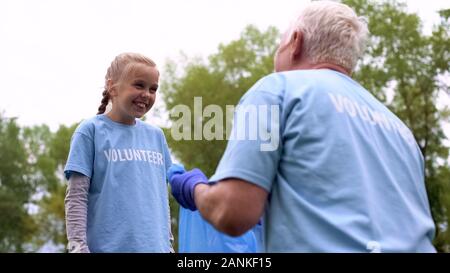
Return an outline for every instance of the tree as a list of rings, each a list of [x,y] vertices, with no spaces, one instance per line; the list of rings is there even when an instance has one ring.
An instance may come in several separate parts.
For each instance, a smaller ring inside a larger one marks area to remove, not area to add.
[[[21,139],[21,130],[14,118],[6,118],[0,115],[0,193],[0,252],[21,252],[24,248],[24,242],[28,241],[36,230],[36,224],[29,215],[27,210],[27,206],[35,189],[34,182],[30,179],[31,171],[28,165],[28,155],[24,144]]]
[[[449,90],[444,81],[449,76],[450,44],[449,36],[450,32],[449,11],[441,11],[441,23],[435,27],[431,35],[423,34],[420,18],[415,14],[407,13],[405,4],[394,1],[379,2],[362,0],[345,0],[343,2],[353,7],[357,13],[368,18],[371,37],[366,54],[354,75],[357,80],[390,108],[412,131],[425,159],[426,184],[433,217],[437,228],[436,237],[434,244],[441,251],[450,251],[450,232],[447,228],[450,222],[450,204],[449,200],[450,188],[450,167],[448,162],[449,148],[443,143],[446,138],[442,128],[443,123],[449,122],[449,111],[448,107],[437,108],[438,97],[448,94]]]
[[[277,30],[271,26],[264,33],[253,26],[248,26],[242,33],[240,38],[226,45],[220,44],[217,53],[209,56],[209,61],[205,63],[200,59],[187,60],[181,67],[170,61],[166,64],[164,79],[161,90],[167,108],[172,109],[176,106],[182,104],[187,105],[190,109],[194,109],[194,97],[202,97],[202,105],[218,105],[225,114],[227,105],[236,105],[242,95],[261,77],[273,71],[273,57],[276,47],[276,40],[279,35]],[[174,139],[170,128],[165,128],[165,134],[171,151],[187,168],[200,167],[208,176],[212,175],[226,147],[227,139],[226,131],[222,134],[222,139],[208,140],[203,139],[198,142],[191,134],[191,140],[181,141]],[[172,231],[175,238],[175,249],[177,249],[178,227],[178,204],[170,194],[170,202],[172,222]],[[215,116],[207,117],[202,115],[200,124],[205,124]],[[230,116],[223,124],[223,128],[229,128]],[[189,124],[190,132],[194,132],[194,124]],[[171,117],[172,122],[177,118]]]
[[[78,123],[69,126],[61,125],[55,133],[51,133],[48,129],[45,135],[39,134],[39,142],[40,152],[34,151],[33,153],[39,162],[45,162],[45,164],[41,163],[35,173],[41,172],[45,182],[40,183],[41,187],[42,198],[36,201],[39,210],[34,216],[35,222],[39,223],[39,228],[37,234],[34,238],[33,243],[36,250],[49,242],[60,251],[64,251],[67,244],[65,225],[65,209],[64,202],[66,187],[67,184],[63,175],[63,169],[68,156],[71,137],[78,124]],[[35,127],[30,130],[36,133],[43,129]]]
[[[67,156],[70,137],[76,125],[69,128],[62,126],[55,134],[51,132],[48,126],[42,125],[20,128],[16,123],[14,118],[7,119],[0,116],[0,159],[2,163],[0,169],[0,212],[2,216],[0,227],[0,252],[10,252],[37,251],[41,246],[50,241],[57,245],[65,244],[64,215],[64,197],[65,185],[62,179],[62,174],[58,175],[58,171],[62,173],[62,168]]]
[[[168,62],[165,68],[166,74],[163,78],[162,90],[167,108],[171,109],[180,104],[187,105],[190,109],[194,109],[194,97],[201,97],[203,105],[218,105],[226,114],[226,105],[236,105],[242,95],[261,77],[273,71],[273,54],[276,48],[277,30],[272,27],[263,32],[252,26],[248,26],[242,33],[240,38],[225,45],[219,45],[218,53],[209,56],[209,62],[205,63],[197,58],[188,62],[181,68],[176,66],[174,62]],[[175,140],[169,128],[165,132],[170,147],[175,156],[183,162],[187,168],[200,167],[208,175],[212,175],[226,146],[226,136],[224,131],[223,139],[207,140],[203,139],[198,142],[191,133],[191,140],[181,141]],[[215,116],[208,117],[201,115],[200,126],[204,124]],[[223,128],[228,128],[230,120],[229,119],[223,124]],[[195,132],[194,124],[190,124],[190,132]],[[172,122],[177,121],[176,117],[170,117]]]

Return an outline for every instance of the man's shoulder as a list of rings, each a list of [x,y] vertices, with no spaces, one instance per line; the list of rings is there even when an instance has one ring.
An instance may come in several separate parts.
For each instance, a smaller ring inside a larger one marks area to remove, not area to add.
[[[297,87],[301,85],[307,85],[311,87],[319,87],[323,85],[330,85],[336,84],[343,81],[348,81],[355,82],[351,78],[335,71],[324,69],[312,69],[310,70],[296,70],[280,72],[275,72],[268,75],[260,79],[253,87],[259,90],[276,90],[285,89],[293,86]]]
[[[274,72],[272,73],[267,75],[261,78],[257,81],[253,87],[258,89],[259,90],[267,91],[271,91],[274,89],[281,88],[285,85],[286,77],[286,72]]]
[[[242,98],[243,99],[250,96],[254,95],[258,96],[262,93],[275,95],[279,95],[282,94],[285,87],[285,81],[284,77],[282,73],[271,73],[259,79],[246,93]]]

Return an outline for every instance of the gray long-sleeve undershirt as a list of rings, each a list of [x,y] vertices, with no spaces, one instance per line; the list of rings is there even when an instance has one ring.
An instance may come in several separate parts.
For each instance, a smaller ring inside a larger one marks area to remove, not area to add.
[[[86,234],[87,222],[88,194],[90,185],[90,178],[79,173],[72,173],[70,177],[66,193],[65,200],[66,228],[69,243],[68,250],[72,253],[90,253],[89,249],[87,245],[87,238]]]

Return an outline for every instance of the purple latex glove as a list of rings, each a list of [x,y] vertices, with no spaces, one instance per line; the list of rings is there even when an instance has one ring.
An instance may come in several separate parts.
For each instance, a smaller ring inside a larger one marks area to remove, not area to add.
[[[169,181],[171,180],[174,174],[182,174],[186,172],[184,165],[180,164],[175,164],[175,163],[171,165],[167,172],[167,177]]]
[[[177,201],[182,206],[193,211],[197,210],[194,198],[194,189],[197,184],[202,183],[207,184],[208,180],[201,170],[197,169],[197,168],[190,171],[185,171],[183,165],[173,164],[168,171],[168,177],[170,185],[172,190],[172,194]]]

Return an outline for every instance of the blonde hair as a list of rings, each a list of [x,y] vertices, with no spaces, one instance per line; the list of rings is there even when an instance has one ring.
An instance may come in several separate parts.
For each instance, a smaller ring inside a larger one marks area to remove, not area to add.
[[[110,99],[109,95],[108,84],[109,79],[115,84],[111,87],[117,86],[121,82],[126,79],[134,72],[136,68],[139,64],[146,65],[152,67],[156,67],[156,64],[149,58],[141,54],[137,53],[123,53],[115,57],[110,66],[107,70],[105,77],[105,83],[104,90],[102,96],[101,105],[99,106],[97,114],[103,114],[105,111]]]
[[[366,21],[363,17],[358,17],[354,11],[349,6],[339,3],[328,1],[314,1],[301,11],[293,25],[291,25],[290,34],[289,39],[296,29],[302,32],[304,39],[302,51],[309,60],[313,63],[329,62],[343,67],[349,71],[353,71],[359,58],[363,55],[366,45],[367,38],[369,33]]]

